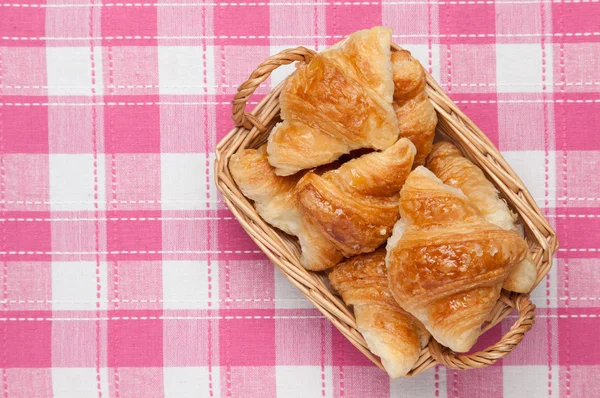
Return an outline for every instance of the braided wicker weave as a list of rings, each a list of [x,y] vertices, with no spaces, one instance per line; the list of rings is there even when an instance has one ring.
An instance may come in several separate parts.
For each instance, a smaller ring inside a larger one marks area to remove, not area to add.
[[[382,367],[380,360],[370,352],[364,339],[357,330],[353,314],[340,299],[328,289],[324,274],[307,271],[300,265],[298,244],[295,239],[272,227],[261,219],[250,202],[243,196],[233,180],[228,168],[228,162],[231,155],[242,149],[255,148],[266,142],[270,131],[279,118],[279,96],[283,84],[276,86],[249,114],[245,112],[246,103],[258,86],[268,78],[271,72],[280,66],[298,61],[309,62],[315,52],[302,47],[282,51],[260,64],[247,81],[240,86],[233,102],[233,116],[236,126],[216,147],[215,181],[225,201],[244,229],[269,258],[286,276],[347,338],[354,345],[378,366]],[[553,255],[559,246],[556,235],[522,182],[502,157],[498,150],[472,121],[462,113],[431,76],[427,75],[427,93],[438,114],[438,131],[453,140],[465,155],[482,169],[514,210],[524,225],[526,239],[538,270],[537,285],[549,271]],[[442,364],[453,369],[466,369],[486,367],[511,352],[521,341],[534,324],[534,306],[527,295],[503,292],[483,329],[489,330],[515,309],[518,313],[517,320],[507,333],[495,344],[482,351],[470,354],[456,354],[432,339],[409,374],[415,375],[437,364]],[[399,47],[392,45],[392,51],[397,51]]]

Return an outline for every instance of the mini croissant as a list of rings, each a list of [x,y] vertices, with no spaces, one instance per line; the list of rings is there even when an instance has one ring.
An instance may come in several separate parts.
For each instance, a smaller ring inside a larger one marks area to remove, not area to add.
[[[354,255],[373,251],[383,243],[391,234],[392,228],[399,216],[397,204],[398,194],[411,169],[416,150],[413,144],[406,138],[401,138],[391,147],[382,152],[373,152],[349,161],[338,168],[320,175],[310,171],[299,180],[297,187],[297,196],[301,213],[305,219],[309,219],[326,239],[347,257]]]
[[[406,375],[412,368],[418,359],[420,354],[421,348],[427,345],[430,335],[419,321],[399,307],[392,296],[389,289],[385,261],[385,250],[379,249],[374,252],[356,256],[337,265],[329,275],[329,279],[333,288],[340,293],[345,303],[353,306],[358,329],[365,339],[371,351],[380,357],[383,365],[389,375],[393,378]]]
[[[466,352],[472,347],[481,333],[481,326],[498,300],[504,280],[511,269],[526,257],[527,247],[523,239],[514,232],[505,230],[487,221],[469,199],[459,190],[444,184],[430,171],[420,165],[409,175],[400,193],[400,208],[401,220],[395,225],[393,234],[388,241],[386,261],[390,288],[394,297],[401,307],[420,320],[437,341],[457,352]]]
[[[316,55],[306,64],[298,66],[297,70],[288,78],[279,97],[283,122],[273,130],[268,140],[269,163],[275,167],[277,175],[290,175],[302,170],[329,163],[354,149],[367,148],[382,150],[391,146],[398,138],[398,125],[392,104],[393,89],[391,56],[391,28],[375,27],[369,30],[355,32],[339,43]]]
[[[394,108],[398,120],[401,137],[409,138],[416,147],[417,151],[415,158],[414,167],[424,164],[425,160],[431,149],[437,123],[437,115],[425,92],[426,82],[426,76],[425,71],[419,61],[412,57],[409,51],[401,50],[392,53],[391,57],[393,68],[394,94]]]
[[[511,212],[506,202],[500,198],[497,190],[478,167],[462,155],[459,149],[449,142],[440,142],[435,144],[427,160],[427,167],[446,184],[460,189],[473,203],[488,221],[506,230],[515,230],[516,215]],[[511,271],[505,281],[503,287],[507,290],[524,293],[530,292],[537,277],[536,267],[529,255]]]
[[[302,175],[296,175],[285,177],[277,176],[273,167],[268,162],[265,144],[258,149],[247,149],[233,155],[229,163],[229,169],[236,183],[244,195],[255,202],[255,206],[258,213],[265,221],[287,233],[298,237],[302,251],[301,263],[310,269],[325,269],[333,266],[343,259],[342,253],[323,237],[320,231],[313,226],[310,220],[303,220],[298,208],[295,193],[295,186]]]

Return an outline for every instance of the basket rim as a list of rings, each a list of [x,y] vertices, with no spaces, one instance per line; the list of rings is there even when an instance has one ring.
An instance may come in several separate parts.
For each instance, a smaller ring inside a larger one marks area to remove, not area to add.
[[[309,62],[315,52],[303,47],[298,47],[284,50],[261,63],[246,82],[241,85],[233,100],[233,116],[236,126],[220,141],[215,150],[215,182],[226,204],[240,224],[258,246],[281,271],[346,338],[376,365],[383,369],[380,359],[369,351],[365,341],[357,330],[353,313],[338,296],[334,296],[324,284],[324,276],[307,270],[300,266],[297,260],[298,251],[287,235],[268,224],[258,215],[250,201],[243,196],[229,173],[228,162],[231,155],[244,148],[257,147],[263,142],[277,120],[279,112],[278,98],[286,79],[271,90],[249,114],[245,112],[246,103],[257,87],[279,66],[298,61]],[[463,154],[480,167],[523,221],[531,253],[538,270],[538,275],[532,292],[552,267],[552,258],[558,248],[558,239],[556,233],[519,177],[488,138],[458,107],[446,94],[431,75],[425,71],[427,79],[427,93],[438,115],[438,130],[447,135],[459,137],[459,142],[453,139]],[[514,349],[534,323],[534,307],[528,295],[504,291],[492,311],[490,321],[483,329],[483,333],[500,322],[515,309],[520,313],[517,321],[499,342],[482,351],[471,354],[456,354],[434,342],[423,349],[417,362],[408,376],[413,376],[437,364],[441,364],[454,369],[468,369],[488,366]],[[401,49],[397,44],[391,44],[392,52]]]

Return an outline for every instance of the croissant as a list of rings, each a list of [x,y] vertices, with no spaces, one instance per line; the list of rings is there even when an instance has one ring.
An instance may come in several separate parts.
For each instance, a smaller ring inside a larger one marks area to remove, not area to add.
[[[449,142],[439,142],[434,145],[432,151],[427,159],[427,167],[445,183],[461,190],[473,203],[488,221],[506,230],[517,230],[515,225],[516,215],[511,212],[506,202],[500,198],[497,190],[478,167],[462,155],[459,149]],[[504,282],[503,287],[507,290],[524,293],[528,292],[532,289],[537,277],[537,269],[528,251],[527,257],[512,270]]]
[[[471,201],[459,190],[445,184],[426,168],[419,166],[409,175],[400,193],[400,221],[395,225],[393,234],[388,241],[386,261],[390,290],[401,307],[421,321],[438,342],[458,352],[466,352],[473,346],[481,332],[481,326],[498,300],[503,282],[511,268],[525,258],[527,247],[523,239],[514,232],[505,230],[487,221]]]
[[[393,90],[391,55],[391,28],[375,27],[369,30],[355,32],[342,41],[323,52],[315,55],[307,64],[300,65],[286,81],[279,98],[280,102],[282,123],[275,127],[268,140],[269,163],[275,167],[277,175],[290,175],[302,170],[328,163],[357,148],[387,149],[398,139],[399,129],[392,104]]]
[[[404,376],[410,371],[418,359],[420,354],[421,348],[427,345],[430,335],[419,321],[399,307],[392,296],[388,287],[387,273],[385,263],[385,250],[379,249],[374,252],[356,256],[337,265],[329,275],[329,279],[333,288],[340,293],[345,303],[353,306],[358,329],[365,339],[371,351],[381,358],[383,366],[391,377]]]
[[[298,237],[302,252],[301,261],[306,268],[317,270],[332,267],[343,259],[342,253],[332,245],[308,219],[303,219],[298,207],[295,192],[296,185],[301,177],[301,174],[285,177],[277,176],[273,167],[268,162],[266,148],[265,144],[258,149],[245,149],[231,156],[229,164],[229,169],[236,183],[244,195],[253,201],[258,214],[268,223],[291,235]]]
[[[373,251],[383,243],[391,234],[393,225],[398,219],[398,194],[411,169],[416,150],[413,144],[406,138],[401,138],[391,147],[382,152],[373,152],[349,161],[338,168],[320,175],[310,171],[299,180],[296,190],[300,211],[305,219],[310,219],[321,234],[347,257],[354,255]]]
[[[401,137],[409,138],[417,148],[417,153],[415,157],[414,167],[424,164],[425,160],[431,149],[437,123],[437,115],[425,92],[426,82],[426,74],[419,61],[412,57],[410,51],[400,50],[392,53],[391,58],[393,69],[394,93],[394,108],[398,120]]]

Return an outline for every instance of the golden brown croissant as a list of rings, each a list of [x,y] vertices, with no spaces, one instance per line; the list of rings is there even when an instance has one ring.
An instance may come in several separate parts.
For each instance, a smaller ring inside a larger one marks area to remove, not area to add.
[[[504,279],[513,266],[524,259],[527,249],[525,241],[514,232],[502,229],[486,220],[472,203],[460,190],[444,184],[431,172],[420,165],[409,175],[400,193],[400,206],[401,220],[395,225],[393,234],[388,241],[386,262],[388,273],[390,290],[400,306],[421,321],[437,341],[457,352],[466,352],[473,346],[481,332],[481,327],[499,297]]]
[[[412,57],[409,51],[401,50],[392,53],[391,57],[393,68],[394,92],[394,107],[399,124],[400,136],[409,138],[417,148],[417,154],[415,158],[414,166],[423,165],[431,149],[437,122],[437,115],[425,92],[426,82],[425,71],[419,61]]]
[[[314,56],[310,62],[300,66],[286,81],[279,98],[280,102],[282,123],[273,130],[268,141],[269,163],[275,167],[277,175],[290,175],[302,170],[329,163],[343,154],[359,148],[387,149],[398,139],[398,125],[392,104],[393,89],[391,55],[391,32],[389,28],[375,27],[369,30],[357,31],[327,50]]]
[[[317,270],[328,268],[333,266],[343,259],[342,253],[331,244],[312,223],[310,220],[303,219],[299,211],[295,194],[295,187],[301,175],[283,177],[275,175],[275,170],[268,162],[265,144],[257,150],[253,149],[247,149],[233,155],[229,163],[229,168],[235,181],[244,195],[255,202],[256,210],[265,221],[287,233],[298,237],[302,251],[301,263],[307,268]]]
[[[410,371],[418,359],[422,347],[427,345],[430,335],[421,323],[412,316],[400,308],[391,295],[388,285],[387,273],[385,263],[385,250],[379,249],[374,252],[356,256],[337,265],[329,275],[332,287],[340,293],[345,303],[353,306],[358,329],[365,339],[371,351],[381,358],[383,366],[391,377],[404,376]]]
[[[402,138],[391,147],[382,152],[373,152],[349,161],[338,168],[319,175],[311,171],[299,180],[297,187],[297,196],[303,217],[312,221],[316,229],[347,257],[352,255],[374,251],[378,247],[391,235],[392,228],[399,216],[397,204],[398,193],[411,169],[416,149],[408,139]]]
[[[478,167],[462,155],[459,149],[449,142],[439,142],[434,145],[432,151],[427,159],[427,167],[446,184],[460,189],[473,203],[488,221],[506,230],[515,230],[516,215],[511,212],[506,202],[500,198],[497,190]],[[531,291],[537,277],[536,267],[528,253],[527,258],[515,266],[506,279],[503,286],[507,290],[524,293]]]

